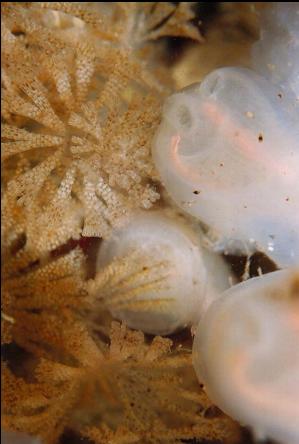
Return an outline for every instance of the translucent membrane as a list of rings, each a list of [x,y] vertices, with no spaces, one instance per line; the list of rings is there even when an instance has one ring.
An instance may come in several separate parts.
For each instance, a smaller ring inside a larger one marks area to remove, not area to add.
[[[268,79],[273,83],[280,85],[286,94],[293,94],[296,99],[299,100],[299,2],[291,2],[280,3],[275,2],[271,8],[267,8],[262,14],[261,19],[261,25],[260,40],[253,46],[253,63],[254,69]]]
[[[211,399],[224,411],[243,424],[251,426],[259,439],[270,438],[286,444],[299,444],[299,410],[298,406],[299,390],[299,269],[280,271],[249,280],[233,287],[224,293],[221,298],[212,304],[197,330],[193,346],[193,362],[195,370]]]
[[[210,304],[225,289],[229,287],[229,271],[221,258],[204,250],[200,244],[200,235],[178,217],[167,217],[160,211],[137,213],[129,225],[123,229],[114,232],[111,239],[103,242],[98,257],[98,268],[104,271],[108,277],[107,282],[101,290],[101,294],[113,316],[126,322],[131,328],[140,329],[145,332],[155,334],[169,334],[180,328],[197,323]]]
[[[153,149],[154,160],[167,190],[180,207],[214,229],[220,242],[234,254],[236,249],[244,253],[257,249],[266,253],[282,267],[293,265],[299,262],[299,130],[293,111],[279,89],[252,71],[240,68],[223,68],[213,72],[199,85],[195,85],[170,97],[165,105],[162,123],[157,133]]]

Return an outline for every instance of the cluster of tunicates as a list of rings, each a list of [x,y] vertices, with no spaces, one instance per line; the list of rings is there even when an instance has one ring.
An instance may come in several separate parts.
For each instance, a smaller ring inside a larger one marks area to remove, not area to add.
[[[129,225],[114,232],[112,238],[102,243],[98,259],[98,267],[114,270],[112,282],[103,289],[107,305],[113,316],[126,322],[129,326],[151,334],[170,334],[182,328],[197,326],[193,347],[193,362],[198,378],[213,401],[224,411],[244,425],[251,427],[258,439],[270,438],[285,444],[298,444],[299,438],[299,105],[299,3],[274,3],[261,16],[261,39],[253,46],[252,69],[234,67],[219,69],[209,74],[204,80],[172,95],[165,103],[162,121],[154,140],[153,156],[161,181],[174,204],[171,211],[160,210],[137,213]],[[268,256],[280,270],[233,285],[228,267],[219,253],[249,255],[257,251]],[[207,240],[202,228],[214,234]]]

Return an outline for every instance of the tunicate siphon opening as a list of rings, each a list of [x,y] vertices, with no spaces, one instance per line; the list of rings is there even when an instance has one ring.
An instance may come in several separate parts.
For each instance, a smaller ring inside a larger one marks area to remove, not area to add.
[[[190,129],[192,125],[192,119],[191,114],[188,108],[184,105],[181,105],[178,107],[177,114],[180,125],[184,128],[182,129]]]

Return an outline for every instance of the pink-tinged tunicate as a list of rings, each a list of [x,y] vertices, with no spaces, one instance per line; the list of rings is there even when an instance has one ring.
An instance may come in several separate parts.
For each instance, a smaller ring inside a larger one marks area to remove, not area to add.
[[[220,247],[232,253],[246,253],[256,250],[263,251],[281,267],[287,267],[299,262],[299,115],[284,95],[282,90],[251,70],[243,68],[221,68],[209,74],[201,84],[195,84],[171,96],[165,103],[162,122],[155,138],[153,149],[154,160],[166,189],[179,207],[194,216],[212,229]]]
[[[299,438],[299,269],[278,271],[256,278],[250,279],[229,289],[216,301],[209,308],[203,320],[197,329],[193,345],[193,364],[198,377],[212,401],[224,411],[242,424],[251,427],[259,439],[271,438],[283,444],[299,444]]]

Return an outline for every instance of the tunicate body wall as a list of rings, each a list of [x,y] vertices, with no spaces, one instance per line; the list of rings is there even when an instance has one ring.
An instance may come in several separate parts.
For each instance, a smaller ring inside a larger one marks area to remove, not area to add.
[[[193,364],[198,377],[212,401],[233,418],[252,428],[257,438],[263,439],[270,438],[284,444],[298,444],[299,440],[299,346],[299,269],[293,270],[282,270],[248,280],[229,289],[215,302],[210,307],[197,329],[193,345]]]
[[[126,322],[129,327],[142,330],[147,333],[163,335],[172,333],[179,329],[189,326],[196,325],[207,309],[211,302],[217,298],[230,284],[229,278],[230,272],[223,259],[203,248],[200,243],[200,231],[195,229],[177,214],[168,215],[166,211],[148,211],[136,213],[128,225],[121,229],[114,231],[111,239],[104,241],[100,249],[97,261],[97,267],[109,276],[106,285],[101,290],[102,297],[113,317]]]
[[[284,56],[284,63],[290,62],[283,75],[270,75],[259,62],[260,73],[266,71],[269,77],[263,77],[255,71],[243,68],[223,68],[210,73],[201,84],[194,84],[170,97],[165,103],[162,122],[155,138],[153,149],[154,160],[166,189],[177,205],[211,228],[215,239],[214,249],[236,254],[249,254],[257,250],[264,252],[282,268],[299,264],[299,115],[297,82],[299,53],[298,40],[298,3],[274,6],[269,15],[289,17],[293,14],[291,29],[272,26],[273,19],[267,29],[267,15],[262,43],[256,45],[253,51],[255,64],[264,56],[269,54],[269,42],[273,33],[278,28],[278,37],[273,40],[278,46],[278,52],[273,59],[280,61],[280,51]],[[276,72],[283,72],[282,67],[277,65]]]

